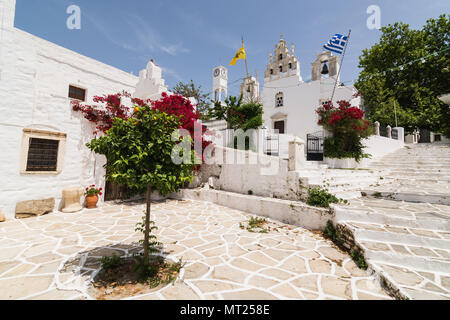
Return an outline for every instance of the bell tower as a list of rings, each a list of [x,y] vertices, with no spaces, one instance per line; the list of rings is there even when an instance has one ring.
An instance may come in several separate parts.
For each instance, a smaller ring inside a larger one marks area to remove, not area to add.
[[[0,26],[3,28],[14,28],[15,10],[16,4],[16,0],[0,0]]]
[[[240,91],[243,97],[243,102],[245,103],[256,102],[260,102],[260,86],[258,81],[256,77],[252,76],[243,79],[243,83],[242,81],[240,88]]]
[[[275,81],[284,78],[290,78],[294,80],[294,82],[302,82],[300,71],[300,64],[295,54],[295,47],[293,43],[289,48],[286,41],[283,38],[282,34],[279,41],[275,46],[274,54],[270,53],[269,56],[269,62],[264,73],[264,82]]]
[[[224,102],[225,98],[227,97],[228,77],[228,69],[223,66],[218,66],[214,68],[213,69],[213,74],[212,97],[215,102],[216,101]]]
[[[337,56],[333,56],[330,51],[324,51],[316,55],[317,56],[316,60],[312,63],[312,81],[320,80],[326,78],[332,78],[336,79],[336,77],[339,71],[339,60]],[[339,78],[338,81],[339,83]]]

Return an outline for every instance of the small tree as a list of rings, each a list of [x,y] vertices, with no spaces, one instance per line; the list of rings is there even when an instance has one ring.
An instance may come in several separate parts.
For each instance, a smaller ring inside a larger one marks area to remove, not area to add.
[[[211,94],[202,92],[201,86],[196,86],[192,80],[188,83],[179,82],[172,90],[175,93],[183,96],[188,98],[192,97],[197,100],[197,110],[199,113],[200,119],[204,120],[208,120],[209,118],[208,116],[210,107],[211,105],[208,98]]]
[[[144,238],[143,242],[144,250],[143,263],[148,266],[149,262],[151,221],[150,217],[151,203],[151,194],[153,190],[157,190],[164,195],[176,191],[187,182],[192,181],[192,174],[194,159],[194,153],[190,151],[191,164],[175,164],[172,160],[172,152],[181,139],[173,139],[173,133],[178,131],[181,124],[178,116],[165,113],[146,105],[143,106],[135,108],[134,117],[126,119],[116,118],[111,128],[107,130],[105,136],[93,140],[86,146],[96,153],[105,155],[109,161],[106,166],[108,174],[107,178],[122,184],[146,191],[146,209],[144,225]]]
[[[225,106],[219,101],[215,102],[214,107],[210,112],[210,116],[219,120],[226,120],[230,129],[241,129],[244,131],[251,129],[258,129],[263,123],[262,114],[263,116],[263,108],[261,104],[253,102],[243,104],[243,97],[241,94],[240,97],[231,96],[225,99]]]

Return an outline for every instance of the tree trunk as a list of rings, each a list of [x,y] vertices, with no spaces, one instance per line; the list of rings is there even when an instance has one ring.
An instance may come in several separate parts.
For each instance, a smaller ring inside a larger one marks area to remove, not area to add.
[[[150,220],[151,200],[151,194],[152,190],[150,185],[149,184],[147,188],[146,201],[146,211],[145,222],[144,243],[144,263],[147,265],[149,261],[149,246],[150,226]]]

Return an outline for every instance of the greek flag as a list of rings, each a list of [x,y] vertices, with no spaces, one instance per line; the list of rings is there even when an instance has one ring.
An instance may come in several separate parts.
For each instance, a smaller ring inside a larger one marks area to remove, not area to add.
[[[344,50],[346,44],[348,40],[348,37],[340,34],[335,34],[329,42],[325,45],[322,47],[325,49],[338,54],[342,54]]]

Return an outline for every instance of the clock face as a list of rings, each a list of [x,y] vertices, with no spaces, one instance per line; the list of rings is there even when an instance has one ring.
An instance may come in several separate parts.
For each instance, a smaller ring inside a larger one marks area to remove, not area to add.
[[[216,77],[220,75],[220,68],[219,70],[218,68],[214,70],[214,76]]]

